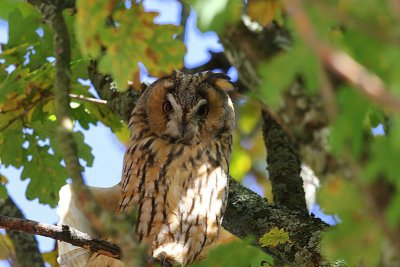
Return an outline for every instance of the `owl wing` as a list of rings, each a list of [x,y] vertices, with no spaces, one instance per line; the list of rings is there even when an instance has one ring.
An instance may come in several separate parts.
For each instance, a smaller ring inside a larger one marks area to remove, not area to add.
[[[105,266],[120,267],[124,266],[122,262],[103,255],[91,252],[89,250],[79,247],[74,246],[66,242],[58,241],[58,250],[59,256],[57,260],[61,267],[71,267],[94,266]],[[71,185],[67,184],[60,189],[59,196],[60,196],[59,205],[57,212],[60,218],[58,225],[67,225],[87,234],[93,237],[94,233],[89,221],[84,214],[78,199],[71,188]],[[99,204],[108,209],[114,210],[117,202],[118,188],[116,186],[109,188],[99,188],[91,187],[89,188],[95,198]]]

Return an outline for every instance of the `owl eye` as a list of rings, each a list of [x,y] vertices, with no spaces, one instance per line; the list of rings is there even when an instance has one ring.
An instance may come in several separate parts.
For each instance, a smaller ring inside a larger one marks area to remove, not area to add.
[[[209,110],[207,106],[208,105],[202,105],[202,107],[201,105],[197,111],[197,115],[200,117],[204,117],[207,116]]]
[[[162,107],[164,112],[166,113],[170,113],[173,109],[172,104],[168,101],[164,102],[164,103]]]

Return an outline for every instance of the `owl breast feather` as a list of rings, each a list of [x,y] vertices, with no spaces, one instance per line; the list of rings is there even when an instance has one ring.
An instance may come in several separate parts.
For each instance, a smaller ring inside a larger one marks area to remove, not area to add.
[[[201,143],[195,146],[188,146],[180,144],[171,144],[160,138],[150,137],[135,143],[127,152],[126,159],[128,167],[124,170],[125,182],[121,184],[124,195],[120,204],[126,206],[132,202],[137,205],[138,214],[136,231],[139,239],[148,244],[149,252],[153,257],[176,264],[188,264],[203,258],[208,247],[217,240],[223,213],[225,209],[228,184],[228,161],[230,149],[230,144],[221,144],[218,140],[205,144]]]

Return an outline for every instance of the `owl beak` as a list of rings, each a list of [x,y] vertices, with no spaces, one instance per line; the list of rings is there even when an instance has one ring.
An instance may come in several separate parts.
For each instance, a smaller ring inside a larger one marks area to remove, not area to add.
[[[179,125],[179,129],[180,137],[183,138],[184,138],[187,131],[188,122],[187,124],[187,122],[183,122]]]

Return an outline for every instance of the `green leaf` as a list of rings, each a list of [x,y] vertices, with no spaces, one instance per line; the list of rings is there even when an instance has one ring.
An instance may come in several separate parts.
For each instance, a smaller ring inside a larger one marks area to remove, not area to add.
[[[210,30],[219,33],[223,32],[228,24],[236,24],[240,19],[244,6],[243,7],[244,1],[214,0],[210,0],[206,1],[200,0],[193,0],[189,2],[191,2],[197,14],[199,27],[202,31],[206,31]]]
[[[394,228],[399,225],[400,221],[400,208],[399,210],[400,204],[400,194],[395,194],[391,200],[391,201],[388,207],[385,212],[385,216],[387,219],[390,225],[390,226]],[[398,191],[400,188],[400,181],[398,181],[397,188]]]
[[[0,3],[0,18],[4,20],[8,19],[10,14],[11,13],[16,9],[18,9],[25,17],[29,14],[36,14],[36,16],[41,17],[38,10],[30,4],[23,0],[1,0]]]
[[[0,174],[0,199],[4,199],[8,197],[7,188],[6,190],[5,186],[8,182],[8,180],[4,175]]]
[[[339,114],[333,123],[330,139],[330,142],[333,152],[337,154],[345,153],[349,152],[353,157],[358,158],[360,155],[364,142],[364,133],[366,132],[370,133],[370,129],[365,129],[365,121],[369,106],[368,102],[352,88],[348,87],[344,87],[337,93],[337,101],[339,109]]]
[[[21,167],[24,163],[25,159],[25,151],[22,146],[24,139],[23,141],[22,122],[19,120],[17,120],[9,126],[6,130],[0,132],[0,158],[1,164],[5,165],[6,167],[11,165],[17,168]]]
[[[29,63],[25,66],[32,71],[40,68],[44,65],[49,65],[47,58],[55,56],[54,55],[53,42],[54,36],[53,32],[47,24],[39,25],[43,32],[43,36],[39,38],[38,42],[34,43],[32,51],[30,51],[29,56]],[[50,66],[54,67],[53,65]]]
[[[8,19],[9,27],[9,38],[7,46],[16,46],[20,44],[37,42],[40,38],[36,31],[38,28],[41,21],[41,17],[34,13],[30,13],[30,14],[24,17],[19,9],[14,9],[10,14]]]
[[[276,227],[274,227],[267,233],[262,236],[259,241],[261,246],[264,247],[271,246],[269,247],[274,247],[281,244],[286,244],[284,243],[290,242],[289,236],[288,234],[283,228],[279,229]]]
[[[400,118],[394,116],[389,125],[389,131],[383,136],[376,136],[372,141],[370,151],[367,163],[363,169],[364,174],[363,178],[369,182],[374,181],[382,177],[383,177],[396,187],[398,193],[400,190],[400,180],[398,174],[400,171],[400,167],[398,160],[400,157],[400,142],[399,138],[400,132]],[[394,194],[385,213],[386,217],[392,226],[398,225],[400,221],[400,213],[398,207],[400,201],[399,194]]]
[[[84,105],[76,103],[78,106],[74,108],[71,109],[71,113],[73,117],[77,120],[83,129],[88,130],[90,126],[90,124],[96,125],[98,121],[92,116],[88,110],[86,110]],[[70,103],[74,103],[76,102],[72,102]]]
[[[50,151],[50,146],[46,145],[40,146],[37,144],[35,136],[27,134],[27,140],[29,140],[28,154],[31,158],[30,160],[25,162],[21,176],[21,180],[30,179],[26,193],[27,199],[32,200],[38,198],[40,203],[47,204],[53,207],[55,207],[58,201],[58,193],[60,189],[65,183],[68,176],[65,167],[61,165],[61,157],[56,154],[54,156]]]
[[[79,157],[85,161],[87,167],[91,167],[93,164],[94,157],[92,153],[92,148],[84,142],[84,136],[82,132],[78,131],[79,132],[74,132],[73,135],[76,143],[78,147],[78,153]]]
[[[370,212],[365,208],[365,203],[362,193],[358,187],[352,183],[339,177],[335,177],[327,182],[318,194],[321,207],[328,213],[338,214],[341,222],[337,225],[328,229],[323,236],[322,244],[323,254],[327,256],[329,260],[345,260],[349,266],[357,266],[361,262],[368,262],[370,266],[376,266],[380,257],[383,233],[379,226],[371,216]]]
[[[290,53],[281,53],[273,58],[270,62],[261,66],[259,71],[263,82],[262,83],[259,89],[260,93],[262,97],[262,101],[275,108],[279,106],[281,102],[281,92],[289,87],[290,84],[293,83],[295,77],[298,69],[295,63],[293,63]]]
[[[112,131],[115,132],[121,129],[122,125],[122,122],[120,118],[116,116],[116,114],[106,105],[101,105],[94,103],[87,102],[82,104],[85,108],[85,112],[92,115],[95,118],[99,121],[100,121],[105,125],[111,128]],[[77,120],[80,120],[80,117],[76,117]]]
[[[217,246],[211,249],[206,259],[197,263],[189,265],[193,267],[224,266],[246,266],[257,267],[261,266],[261,262],[268,262],[272,263],[272,257],[264,253],[260,250],[250,245],[252,243],[248,240],[243,241],[238,241],[227,244]]]

